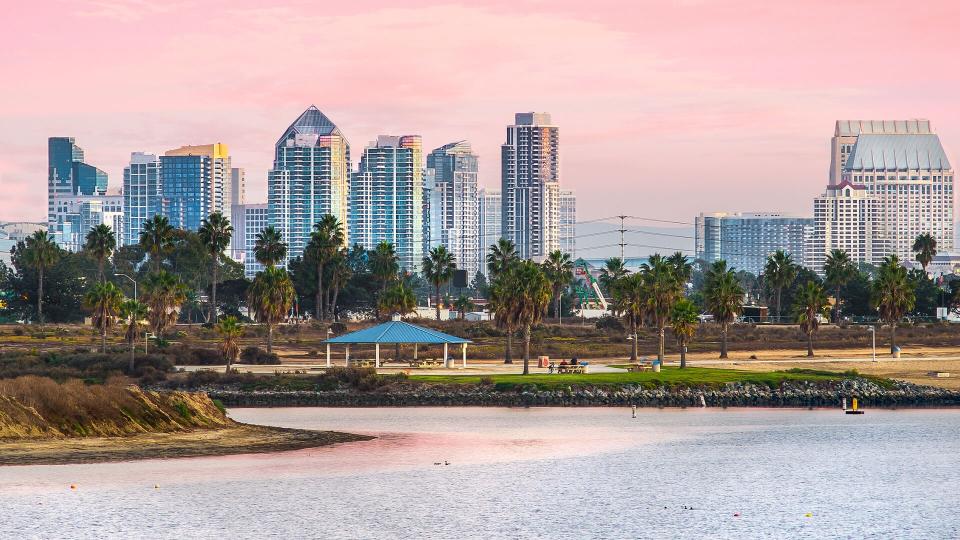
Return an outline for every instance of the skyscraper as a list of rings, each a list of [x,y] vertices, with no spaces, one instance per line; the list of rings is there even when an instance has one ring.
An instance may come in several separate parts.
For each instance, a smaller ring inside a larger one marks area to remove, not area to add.
[[[445,145],[432,151],[427,157],[427,183],[430,193],[429,215],[430,225],[430,246],[443,245],[454,255],[458,269],[467,270],[471,275],[482,268],[482,259],[477,241],[477,233],[479,224],[478,209],[478,158],[466,140]]]
[[[846,252],[854,263],[862,262],[879,265],[884,257],[891,252],[883,228],[883,221],[879,218],[880,210],[879,199],[868,193],[865,186],[842,181],[834,186],[828,186],[824,194],[814,199],[814,228],[812,246],[806,250],[804,265],[821,275],[827,255],[834,248]]]
[[[173,227],[194,231],[198,230],[203,220],[212,212],[222,212],[229,220],[230,214],[231,164],[227,146],[221,143],[193,146],[186,146],[166,152],[161,158],[161,178],[164,212]]]
[[[506,143],[501,146],[503,207],[502,214],[502,231],[504,237],[514,242],[521,257],[541,261],[550,252],[560,247],[559,228],[559,151],[558,128],[552,124],[549,113],[516,113],[514,125],[508,125]]]
[[[571,190],[560,190],[559,203],[559,249],[563,252],[569,254],[574,260],[576,257],[576,199],[575,192]]]
[[[843,163],[840,181],[865,188],[867,194],[876,197],[878,202],[877,217],[890,250],[902,260],[913,260],[913,242],[920,234],[929,233],[936,239],[939,252],[953,250],[953,170],[940,142],[927,120],[866,121],[842,120],[835,125],[833,142],[834,157],[830,161]],[[844,145],[848,148],[845,158],[843,152]],[[840,158],[836,158],[838,145]]]
[[[349,231],[350,241],[370,250],[383,241],[392,243],[398,256],[401,268],[414,272],[419,271],[423,253],[423,177],[424,173],[421,136],[416,135],[399,136],[381,136],[364,150],[357,173],[353,175],[350,187],[350,208]]]
[[[783,215],[776,213],[701,213],[695,220],[695,256],[709,263],[722,259],[727,261],[730,267],[759,275],[762,271],[768,256],[780,249],[791,255],[794,262],[802,264],[805,259],[805,245],[813,233],[814,219]]]
[[[230,206],[245,204],[245,169],[235,167],[231,169],[231,175]]]
[[[94,227],[103,224],[110,226],[115,233],[123,230],[123,197],[119,194],[103,195],[88,195],[58,196],[55,200],[55,228],[51,229],[53,238],[59,246],[66,250],[76,252],[83,249],[87,233]]]
[[[84,162],[84,153],[72,137],[50,137],[48,143],[48,228],[51,235],[63,248],[74,250],[78,249],[78,237],[85,234],[79,213],[81,201],[86,197],[98,197],[106,194],[108,178],[105,172]]]
[[[254,253],[254,249],[257,235],[268,226],[268,204],[247,204],[233,205],[232,212],[233,220],[232,224],[234,229],[231,241],[231,257],[244,265],[244,272],[246,277],[251,278],[255,277],[256,273],[264,269],[263,265],[257,262]]]
[[[138,243],[144,222],[159,214],[164,214],[163,203],[163,194],[160,170],[160,161],[156,155],[139,152],[133,152],[129,164],[124,170],[123,187],[122,192],[123,196],[124,226],[122,234],[118,235],[118,241],[122,245],[132,245]]]
[[[314,225],[324,214],[332,214],[343,223],[347,237],[348,203],[351,167],[349,143],[334,123],[312,104],[284,132],[276,143],[273,169],[268,172],[268,194],[269,220],[288,243],[288,259],[302,255]],[[353,239],[347,238],[348,246]]]
[[[490,245],[494,244],[502,237],[502,200],[500,189],[481,188],[478,194],[478,215],[479,219],[478,232],[478,248],[483,266],[483,274],[487,273],[485,266],[485,258]]]

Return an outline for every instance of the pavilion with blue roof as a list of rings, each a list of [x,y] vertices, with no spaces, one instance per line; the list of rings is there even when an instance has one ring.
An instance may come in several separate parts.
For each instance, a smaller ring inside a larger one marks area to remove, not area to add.
[[[449,344],[461,344],[462,364],[466,368],[466,358],[467,344],[472,342],[469,340],[405,322],[396,317],[391,321],[326,340],[326,356],[327,366],[331,366],[330,345],[345,344],[345,357],[349,366],[350,350],[350,344],[375,344],[375,366],[380,368],[380,348],[381,344],[395,345],[400,344],[414,344],[414,361],[417,357],[417,345],[423,344],[430,345],[443,345],[444,363],[449,357]]]

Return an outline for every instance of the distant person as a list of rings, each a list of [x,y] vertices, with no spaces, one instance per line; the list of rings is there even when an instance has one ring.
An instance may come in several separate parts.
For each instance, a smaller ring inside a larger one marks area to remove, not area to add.
[[[572,366],[576,366],[580,364],[579,363],[578,357],[574,356],[571,360],[571,364]]]

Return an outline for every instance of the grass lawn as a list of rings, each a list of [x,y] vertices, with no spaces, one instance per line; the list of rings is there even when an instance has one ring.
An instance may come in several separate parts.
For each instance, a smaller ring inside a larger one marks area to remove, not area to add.
[[[604,373],[586,374],[540,374],[522,375],[510,374],[481,376],[477,375],[410,375],[410,380],[422,382],[449,384],[478,384],[483,380],[495,384],[497,388],[504,390],[517,386],[532,384],[544,389],[560,388],[572,385],[617,386],[629,384],[637,384],[649,387],[664,385],[673,386],[720,386],[730,382],[746,382],[771,386],[779,385],[783,381],[811,381],[818,382],[842,380],[856,375],[852,374],[797,369],[786,371],[764,372],[754,372],[729,369],[664,367],[660,373],[648,372]]]

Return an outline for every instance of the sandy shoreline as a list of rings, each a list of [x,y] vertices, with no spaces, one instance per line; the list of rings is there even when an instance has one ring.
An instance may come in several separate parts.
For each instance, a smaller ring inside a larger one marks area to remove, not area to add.
[[[186,432],[143,434],[126,437],[104,437],[14,440],[0,440],[0,465],[42,465],[109,462],[148,459],[161,459],[275,452],[311,448],[347,442],[370,440],[374,437],[329,431],[313,431],[243,424],[217,429],[199,429]]]

